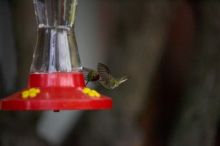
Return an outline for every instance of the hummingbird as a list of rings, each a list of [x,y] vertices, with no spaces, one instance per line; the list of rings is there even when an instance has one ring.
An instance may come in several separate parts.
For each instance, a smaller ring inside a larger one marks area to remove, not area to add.
[[[97,68],[97,70],[90,69],[85,67],[83,67],[83,71],[87,73],[83,73],[85,74],[86,81],[87,79],[86,85],[90,82],[94,82],[96,81],[101,84],[104,88],[109,89],[114,89],[129,79],[128,78],[127,76],[120,77],[122,78],[117,78],[113,77],[107,65],[100,63],[98,63]]]

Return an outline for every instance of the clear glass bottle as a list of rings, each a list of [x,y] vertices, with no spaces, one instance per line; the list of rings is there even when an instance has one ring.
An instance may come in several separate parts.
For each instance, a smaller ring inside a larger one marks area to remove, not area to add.
[[[75,36],[74,29],[73,29],[75,21],[76,12],[77,4],[77,0],[34,0],[34,4],[35,12],[37,17],[38,29],[37,41],[33,58],[31,69],[31,73],[41,73],[64,72],[69,72],[76,71],[81,69],[81,65]]]
[[[82,70],[74,31],[74,27],[76,15],[78,0],[33,0],[34,4],[35,12],[37,19],[38,27],[37,42],[36,44],[31,67],[31,73],[29,81],[29,86],[62,86],[66,85],[67,86],[71,85],[76,84],[72,75],[76,75],[78,73]],[[83,77],[81,76],[82,81]]]

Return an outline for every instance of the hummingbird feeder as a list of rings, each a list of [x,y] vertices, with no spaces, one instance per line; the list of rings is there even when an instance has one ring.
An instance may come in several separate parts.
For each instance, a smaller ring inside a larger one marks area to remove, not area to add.
[[[38,28],[37,42],[36,44],[28,81],[28,87],[25,89],[1,100],[0,101],[0,110],[20,110],[24,111],[31,110],[50,110],[54,111],[65,110],[95,110],[110,109],[112,106],[112,100],[92,89],[85,87],[85,81],[78,51],[74,30],[75,16],[76,16],[77,0],[33,0],[35,12],[37,18]]]

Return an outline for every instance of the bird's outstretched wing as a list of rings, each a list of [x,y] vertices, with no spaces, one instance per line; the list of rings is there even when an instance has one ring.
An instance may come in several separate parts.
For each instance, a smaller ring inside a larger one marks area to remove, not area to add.
[[[111,80],[112,77],[109,69],[105,64],[99,63],[98,64],[97,70],[100,76],[100,80],[99,81],[104,84],[107,85],[108,85]]]
[[[102,63],[98,63],[98,71],[101,73],[102,72],[110,74],[111,73],[107,65],[106,65]]]

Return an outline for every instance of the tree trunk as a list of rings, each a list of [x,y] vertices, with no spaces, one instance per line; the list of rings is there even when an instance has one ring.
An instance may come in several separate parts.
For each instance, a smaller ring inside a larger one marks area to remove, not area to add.
[[[177,119],[170,142],[170,146],[215,146],[215,141],[219,118],[220,100],[219,95],[220,97],[220,76],[219,78],[220,70],[220,49],[220,45],[219,41],[220,35],[220,2],[212,1],[205,1],[203,2],[196,2],[194,3],[196,18],[196,31],[194,48],[194,57],[192,61],[191,71],[189,77],[186,81],[186,89],[181,101],[180,111],[178,115]]]

